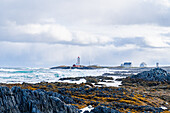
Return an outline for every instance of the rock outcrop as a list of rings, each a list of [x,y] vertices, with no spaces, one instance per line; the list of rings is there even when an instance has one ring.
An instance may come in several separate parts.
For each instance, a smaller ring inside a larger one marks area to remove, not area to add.
[[[169,74],[164,70],[160,68],[156,68],[154,69],[149,70],[151,71],[146,71],[139,73],[136,75],[131,76],[131,78],[140,79],[147,81],[151,81],[166,82],[170,82],[170,74]]]
[[[41,90],[36,90],[34,91],[26,89],[22,89],[19,87],[14,87],[10,90],[9,88],[5,87],[0,87],[0,112],[3,113],[77,113],[81,112],[75,107],[70,105],[67,105],[62,101],[58,98],[60,96],[55,93],[51,93]]]
[[[93,109],[92,109],[90,113],[121,113],[119,111],[109,108],[108,108],[104,106],[105,107],[99,106],[97,107],[96,107]]]
[[[91,112],[91,113],[124,112],[163,112],[169,111],[170,107],[169,108],[170,98],[169,91],[170,85],[166,83],[150,81],[142,81],[141,79],[137,79],[128,77],[123,80],[123,85],[119,87],[96,87],[86,83],[79,84],[69,83],[65,83],[57,82],[51,83],[45,82],[33,84],[26,83],[20,84],[0,84],[0,85],[4,87],[0,87],[0,113],[40,113],[78,113],[80,109],[84,108],[90,105],[95,108]],[[168,109],[159,108],[163,106]],[[161,83],[156,86],[153,84],[158,84],[156,83]],[[154,85],[145,85],[148,83]],[[69,103],[71,105],[65,105]],[[88,113],[89,111],[83,112]]]

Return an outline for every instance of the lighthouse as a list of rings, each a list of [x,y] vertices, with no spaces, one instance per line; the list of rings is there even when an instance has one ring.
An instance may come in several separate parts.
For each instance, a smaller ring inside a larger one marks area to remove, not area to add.
[[[78,55],[77,62],[77,63],[75,64],[80,65],[80,57]]]
[[[81,67],[80,62],[80,57],[78,56],[76,64],[73,64],[74,69],[75,68],[77,68]]]

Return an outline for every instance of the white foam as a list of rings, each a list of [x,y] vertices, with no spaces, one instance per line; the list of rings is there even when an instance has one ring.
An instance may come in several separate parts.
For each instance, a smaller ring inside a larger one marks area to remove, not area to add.
[[[57,82],[61,82],[74,83],[81,84],[82,83],[86,83],[86,80],[85,79],[81,79],[77,81],[67,80],[60,80]]]
[[[6,69],[0,68],[0,71],[7,72],[11,72],[18,71],[20,70],[12,69]]]
[[[98,82],[98,84],[101,84],[101,85],[97,85],[93,84],[96,86],[101,87],[101,86],[102,84],[106,86],[109,87],[111,86],[118,87],[120,86],[122,81],[116,81],[116,79],[121,78],[125,78],[125,76],[109,76],[107,77],[111,77],[115,80],[104,80],[107,82]]]
[[[56,69],[38,68],[0,68],[0,79],[1,83],[21,83],[25,82],[30,83],[38,83],[43,81],[48,82],[55,82],[59,81],[59,78],[68,77],[76,77],[93,76],[99,76],[105,73],[110,73],[111,71],[113,72],[118,70],[108,69],[102,69],[88,70],[70,69]],[[79,81],[66,81],[68,82],[73,83],[78,83],[85,82],[85,80],[81,80]]]
[[[163,108],[161,109],[165,110],[169,108],[162,106],[159,108]]]
[[[79,113],[82,113],[86,111],[90,111],[89,112],[93,109],[95,108],[90,105],[89,106],[81,109],[79,110],[83,110]]]

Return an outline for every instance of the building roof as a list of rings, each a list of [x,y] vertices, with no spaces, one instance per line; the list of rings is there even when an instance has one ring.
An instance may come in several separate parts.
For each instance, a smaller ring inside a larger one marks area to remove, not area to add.
[[[129,62],[125,62],[124,65],[131,65],[133,63]]]
[[[139,65],[148,65],[144,62],[143,62]]]

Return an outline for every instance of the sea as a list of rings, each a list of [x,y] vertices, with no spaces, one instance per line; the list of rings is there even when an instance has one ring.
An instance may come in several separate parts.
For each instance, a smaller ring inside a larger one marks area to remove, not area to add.
[[[106,73],[113,74],[115,76],[111,75],[114,79],[115,80],[118,78],[123,78],[131,74],[136,74],[143,71],[152,69],[150,68],[144,68],[140,69],[136,68],[128,69],[122,68],[124,69],[117,68],[111,69],[107,68],[97,69],[59,69],[41,68],[17,68],[1,67],[0,70],[0,83],[4,83],[9,84],[14,83],[18,83],[22,84],[23,82],[27,83],[31,83],[50,82],[63,82],[78,83],[87,82],[83,79],[82,79],[78,81],[67,81],[69,80],[64,81],[58,80],[61,78],[71,77],[75,77],[94,76],[100,76]],[[120,82],[112,81],[115,82],[115,86],[117,86],[121,84]],[[114,83],[106,84],[112,86],[113,84]],[[166,68],[166,70],[170,71],[170,68]],[[117,72],[117,76],[116,74]]]
[[[58,69],[40,68],[13,68],[1,67],[0,70],[0,83],[23,83],[23,82],[27,83],[31,83],[48,82],[55,82],[59,81],[60,78],[71,77],[76,77],[93,76],[99,76],[104,74],[105,73],[113,73],[119,71],[120,73],[120,71],[124,72],[128,70],[107,69],[109,68],[99,69],[88,70],[74,69]]]

